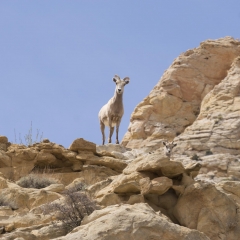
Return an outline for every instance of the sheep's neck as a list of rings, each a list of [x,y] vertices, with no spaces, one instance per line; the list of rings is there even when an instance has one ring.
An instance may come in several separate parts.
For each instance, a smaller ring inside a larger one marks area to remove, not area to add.
[[[123,94],[117,94],[115,91],[115,93],[112,99],[113,99],[113,105],[114,105],[118,108],[123,106]]]

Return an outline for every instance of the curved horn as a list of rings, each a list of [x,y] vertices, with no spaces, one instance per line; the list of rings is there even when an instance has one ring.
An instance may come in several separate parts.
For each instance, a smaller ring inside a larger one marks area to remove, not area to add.
[[[117,75],[116,74],[113,78],[113,81],[116,82],[118,80],[120,80],[120,77]]]
[[[119,76],[115,74],[114,78],[118,78],[116,79],[120,80],[120,77]]]
[[[127,84],[130,82],[130,78],[128,77],[126,77],[123,79],[126,85]]]

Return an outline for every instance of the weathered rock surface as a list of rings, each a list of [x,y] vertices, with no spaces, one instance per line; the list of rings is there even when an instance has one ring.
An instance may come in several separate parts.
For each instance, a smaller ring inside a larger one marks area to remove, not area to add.
[[[145,178],[140,180],[140,184],[141,192],[142,195],[151,194],[163,195],[166,192],[173,186],[173,181],[170,179],[166,177],[159,177],[157,178],[152,179],[154,180],[150,180],[150,178]]]
[[[234,61],[240,54],[240,42],[229,37],[217,40],[209,40],[202,42],[198,48],[189,50],[178,57],[164,74],[158,83],[146,98],[137,106],[132,114],[128,131],[124,137],[122,144],[128,147],[133,148],[160,146],[162,139],[172,139],[183,132],[187,126],[192,125],[198,116],[199,120],[199,127],[203,128],[199,134],[191,132],[186,137],[186,142],[190,139],[196,137],[195,143],[200,137],[204,141],[210,137],[212,128],[217,124],[213,122],[218,119],[219,114],[223,114],[217,125],[223,120],[228,127],[224,130],[230,133],[222,135],[228,137],[232,134],[238,136],[235,129],[239,129],[236,117],[238,114],[240,104],[238,100],[239,92],[239,60]],[[226,138],[225,143],[222,139],[218,145],[221,149],[226,147],[235,149],[239,147],[237,143],[231,141]],[[221,136],[217,135],[211,137],[216,139]],[[225,109],[230,113],[225,116]],[[208,112],[213,116],[207,118]],[[232,125],[234,131],[228,130]],[[205,111],[199,115],[200,109]],[[205,144],[197,144],[200,146],[205,147]],[[212,95],[208,94],[212,89]],[[216,106],[216,99],[218,104]],[[226,79],[221,83],[224,78]]]
[[[102,210],[96,211],[90,216],[85,218],[81,226],[73,230],[73,232],[61,238],[55,238],[61,240],[67,239],[70,240],[74,239],[95,240],[107,240],[114,239],[118,240],[133,239],[143,240],[150,239],[158,239],[185,240],[189,239],[200,240],[210,240],[207,236],[195,230],[191,230],[169,222],[164,216],[155,212],[146,204],[140,203],[141,204],[129,205],[117,205],[108,207]]]
[[[97,145],[96,150],[98,155],[103,156],[108,156],[120,159],[129,160],[127,159],[131,158],[131,154],[130,150],[132,149],[128,149],[121,145],[117,144],[113,144],[109,143],[110,144],[102,145]]]
[[[228,195],[224,193],[213,185],[208,183],[195,183],[185,189],[184,193],[180,196],[174,210],[174,214],[180,223],[182,225],[192,229],[196,229],[200,231],[205,233],[209,238],[213,240],[224,239],[237,239],[240,234],[239,222],[240,218],[240,214],[238,210],[240,202],[236,203]],[[231,191],[235,192],[237,186],[231,188],[231,186],[229,183]]]
[[[200,114],[194,123],[185,130],[183,134],[179,135],[175,140],[179,145],[174,150],[175,155],[184,154],[191,157],[195,154],[199,156],[202,159],[204,168],[202,174],[213,170],[217,170],[216,174],[214,174],[214,177],[222,177],[233,176],[239,179],[240,139],[240,79],[240,57],[235,59],[224,80],[216,86],[205,97],[202,102]]]
[[[7,151],[7,149],[10,144],[8,141],[8,138],[5,136],[0,136],[0,150],[5,151]]]
[[[16,229],[29,227],[38,225],[45,224],[51,221],[51,218],[42,214],[42,211],[36,214],[33,210],[47,203],[49,203],[61,198],[62,196],[59,194],[57,192],[63,189],[63,185],[58,184],[54,184],[54,186],[50,186],[44,189],[23,188],[13,183],[9,182],[5,180],[6,186],[5,184],[1,190],[0,188],[0,204],[4,206],[0,206],[0,226],[2,226],[6,232],[11,232]],[[5,239],[15,239],[16,236],[25,236],[24,239],[32,239],[31,237],[23,233],[19,233],[19,235],[14,234]],[[10,237],[14,235],[14,238]]]
[[[141,172],[145,171],[152,172],[157,172],[161,171],[161,172],[164,176],[171,177],[177,176],[184,172],[184,169],[182,163],[177,161],[169,161],[169,157],[162,153],[160,155],[157,151],[156,153],[150,154],[145,155],[135,159],[123,170],[124,175],[125,174],[129,174],[135,171]]]
[[[120,151],[117,157],[114,153],[108,152],[105,154],[102,152],[101,156],[96,154],[96,144],[87,141],[81,138],[74,141],[70,147],[70,149],[66,149],[62,146],[48,141],[45,141],[28,146],[14,144],[10,144],[6,150],[7,151],[0,150],[0,173],[8,179],[17,180],[21,177],[26,175],[37,169],[42,171],[51,169],[51,174],[59,172],[65,175],[63,182],[66,186],[67,185],[74,180],[67,181],[69,177],[67,173],[78,172],[82,172],[75,177],[85,177],[84,171],[88,171],[89,167],[87,166],[105,166],[105,172],[108,172],[107,177],[110,176],[115,175],[123,170],[127,165],[125,158]],[[7,141],[6,137],[1,136],[3,141]],[[96,181],[99,181],[99,177],[97,176]],[[115,147],[115,149],[120,149],[120,147]],[[110,154],[115,157],[109,157]],[[86,180],[87,184],[90,181]],[[103,168],[100,169],[104,172]],[[116,150],[115,154],[117,154]]]
[[[83,138],[79,138],[75,140],[74,141],[70,146],[69,149],[72,151],[79,152],[83,151],[87,151],[91,152],[96,153],[96,144],[85,140]]]
[[[123,160],[114,158],[115,157],[110,157],[106,156],[100,157],[89,154],[83,153],[76,155],[76,159],[88,165],[98,165],[107,167],[112,169],[118,172],[122,172],[123,169],[127,166],[127,162]]]
[[[170,160],[168,156],[164,155],[161,151],[156,151],[150,154],[146,154],[135,159],[124,169],[123,173],[99,184],[93,186],[93,189],[89,188],[91,195],[94,196],[99,204],[105,207],[111,205],[122,203],[126,204],[129,203],[133,204],[136,203],[145,202],[149,204],[154,210],[159,211],[159,210],[175,223],[179,223],[173,214],[173,210],[177,202],[178,196],[183,193],[186,187],[194,183],[193,176],[195,177],[199,171],[201,165],[199,163],[192,165],[185,169],[181,162],[174,161]],[[92,193],[94,188],[94,194]]]
[[[54,217],[42,214],[42,205],[51,202],[63,202],[62,191],[83,183],[89,196],[96,200],[101,209],[84,218],[83,224],[66,236],[57,239],[164,239],[193,239],[232,240],[238,239],[240,234],[240,217],[239,213],[240,201],[240,139],[240,42],[229,37],[221,39],[204,41],[198,48],[190,50],[182,54],[176,59],[151,92],[134,110],[128,130],[121,145],[110,144],[98,146],[81,138],[75,140],[68,149],[46,139],[31,146],[9,144],[7,137],[0,136],[0,206],[0,234],[6,232],[1,239],[35,239],[44,240],[56,238],[66,234],[64,228],[50,224]],[[57,179],[59,183],[42,189],[24,189],[12,182],[32,172],[48,174]],[[162,141],[173,140],[177,145],[169,157],[164,154]]]

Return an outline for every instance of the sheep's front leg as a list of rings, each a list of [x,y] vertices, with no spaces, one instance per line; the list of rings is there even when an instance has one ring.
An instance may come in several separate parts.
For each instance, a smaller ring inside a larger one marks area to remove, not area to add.
[[[118,135],[119,129],[119,125],[117,123],[116,128],[116,144],[119,144]]]
[[[116,129],[116,144],[119,144],[118,136],[120,123],[121,123],[121,118],[120,116],[117,120]]]
[[[105,141],[105,131],[104,133],[105,127],[104,123],[100,121],[100,126],[102,134],[102,145],[104,145]]]

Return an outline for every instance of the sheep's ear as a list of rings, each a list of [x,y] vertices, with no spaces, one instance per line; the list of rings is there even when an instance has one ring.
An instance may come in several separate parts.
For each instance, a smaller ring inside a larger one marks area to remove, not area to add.
[[[166,142],[163,141],[163,145],[166,146]]]
[[[125,81],[125,84],[128,84],[130,81],[129,77],[125,77],[123,80]]]
[[[116,74],[113,78],[114,83],[115,82],[121,78],[117,75]]]
[[[176,142],[173,146],[175,146],[173,147],[177,146],[177,144]]]

